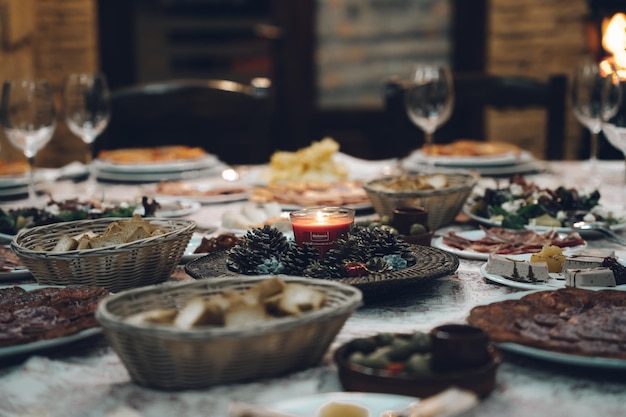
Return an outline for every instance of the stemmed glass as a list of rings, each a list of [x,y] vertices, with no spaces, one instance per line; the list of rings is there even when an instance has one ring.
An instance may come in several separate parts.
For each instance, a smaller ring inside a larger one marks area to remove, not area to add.
[[[411,121],[417,126],[424,131],[425,139],[423,148],[427,163],[427,169],[431,170],[435,164],[432,158],[428,156],[435,131],[448,120],[452,112],[454,100],[454,92],[453,81],[450,69],[445,64],[425,63],[416,65],[413,69],[405,94],[405,104],[407,113]]]
[[[35,159],[37,152],[49,142],[54,132],[56,125],[56,115],[52,89],[48,82],[35,80],[8,80],[3,83],[0,111],[0,118],[5,134],[12,145],[21,150],[27,158],[30,168],[29,172],[28,195],[29,199],[33,204],[36,199],[35,176]]]
[[[110,108],[109,91],[106,78],[103,74],[72,73],[66,78],[64,86],[63,97],[65,120],[69,128],[75,135],[79,136],[87,146],[86,159],[86,164],[88,168],[87,193],[93,195],[96,191],[96,182],[92,164],[93,154],[93,147],[95,140],[105,129],[110,119]]]
[[[580,63],[577,67],[573,77],[571,95],[574,114],[581,124],[588,128],[591,134],[589,163],[591,178],[595,186],[599,182],[597,154],[598,146],[598,136],[603,128],[603,124],[617,113],[621,102],[621,91],[619,77],[612,66],[604,67],[602,72],[598,63],[586,60]]]

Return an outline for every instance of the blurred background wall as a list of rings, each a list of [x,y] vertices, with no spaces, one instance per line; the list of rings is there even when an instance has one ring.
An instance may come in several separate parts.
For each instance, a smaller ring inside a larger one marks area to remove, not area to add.
[[[422,59],[448,60],[455,70],[526,75],[544,79],[553,73],[571,73],[574,63],[590,53],[586,32],[590,11],[588,0],[175,0],[0,0],[0,79],[31,76],[49,79],[58,91],[64,75],[72,71],[91,71],[100,68],[108,75],[112,89],[153,80],[180,77],[218,77],[246,81],[254,74],[272,78],[279,114],[276,146],[284,149],[304,146],[326,134],[336,137],[345,152],[362,157],[377,157],[394,152],[385,148],[386,130],[380,108],[381,84],[386,76],[405,74],[410,62]],[[508,140],[532,150],[542,148],[544,112],[538,110],[517,114],[487,114],[488,140]],[[84,146],[60,122],[54,138],[38,157],[39,165],[56,166],[83,158]],[[568,140],[565,156],[574,159],[579,153],[584,132],[568,110]],[[3,141],[0,156],[3,160],[21,156]]]

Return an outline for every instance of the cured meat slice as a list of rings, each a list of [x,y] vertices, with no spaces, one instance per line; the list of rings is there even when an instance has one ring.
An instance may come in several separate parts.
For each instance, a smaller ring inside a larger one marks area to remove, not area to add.
[[[481,253],[506,254],[508,255],[539,252],[546,244],[557,246],[562,248],[580,246],[585,243],[581,236],[576,232],[569,233],[563,237],[553,229],[542,233],[538,233],[531,229],[515,230],[507,229],[498,227],[488,228],[481,226],[481,230],[485,233],[484,237],[477,239],[468,239],[452,231],[442,237],[442,242],[451,247],[462,250],[469,250]]]

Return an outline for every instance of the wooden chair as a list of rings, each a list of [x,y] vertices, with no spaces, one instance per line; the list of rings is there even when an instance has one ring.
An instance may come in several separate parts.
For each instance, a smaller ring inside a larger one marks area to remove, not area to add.
[[[553,75],[546,82],[518,76],[498,76],[483,74],[472,74],[458,73],[454,75],[455,105],[453,113],[449,121],[438,130],[435,137],[436,143],[446,143],[459,138],[485,139],[484,112],[487,107],[508,109],[545,108],[547,115],[545,131],[544,158],[550,160],[562,159],[564,154],[565,136],[565,114],[567,87],[567,79],[565,75]],[[412,124],[406,113],[404,101],[405,85],[401,80],[391,79],[384,86],[385,109],[391,137],[398,147],[407,153],[420,145],[419,138],[424,136],[420,130]]]
[[[103,135],[96,142],[97,150],[181,144],[202,147],[225,162],[234,164],[266,162],[273,150],[271,130],[272,126],[273,108],[270,82],[266,79],[255,79],[249,85],[223,80],[174,80],[138,85],[111,92],[111,120]]]

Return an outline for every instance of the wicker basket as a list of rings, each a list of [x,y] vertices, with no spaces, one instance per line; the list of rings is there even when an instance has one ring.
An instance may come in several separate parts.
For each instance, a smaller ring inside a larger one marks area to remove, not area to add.
[[[184,330],[167,325],[149,324],[129,324],[123,319],[131,314],[155,308],[179,308],[192,296],[208,296],[219,293],[227,289],[244,290],[268,278],[264,276],[248,277],[237,277],[204,279],[190,283],[176,283],[131,290],[106,298],[99,306],[95,316],[102,325],[105,334],[136,383],[147,386],[168,390],[191,389],[273,376],[310,367],[318,363],[347,319],[361,303],[362,297],[360,291],[354,287],[330,281],[288,276],[280,276],[286,282],[300,282],[326,293],[326,303],[321,309],[295,316],[274,319],[247,329],[206,326]]]
[[[103,219],[73,221],[34,227],[20,231],[11,242],[11,247],[33,275],[39,284],[52,285],[91,285],[103,287],[113,292],[161,282],[169,278],[183,255],[195,228],[195,222],[189,220],[149,218],[144,219],[167,230],[164,234],[124,244],[96,249],[55,252],[50,251],[62,235],[76,236],[91,231],[101,235],[112,221],[130,220],[126,218],[101,218]]]
[[[400,208],[410,208],[423,207],[428,210],[428,227],[433,231],[451,223],[462,208],[478,180],[478,174],[468,171],[459,170],[457,171],[434,171],[446,175],[448,184],[445,188],[430,190],[402,191],[393,191],[385,190],[383,185],[394,177],[387,177],[375,179],[364,185],[365,190],[379,216],[393,217],[393,210]],[[425,174],[409,174],[409,177],[413,177]]]

